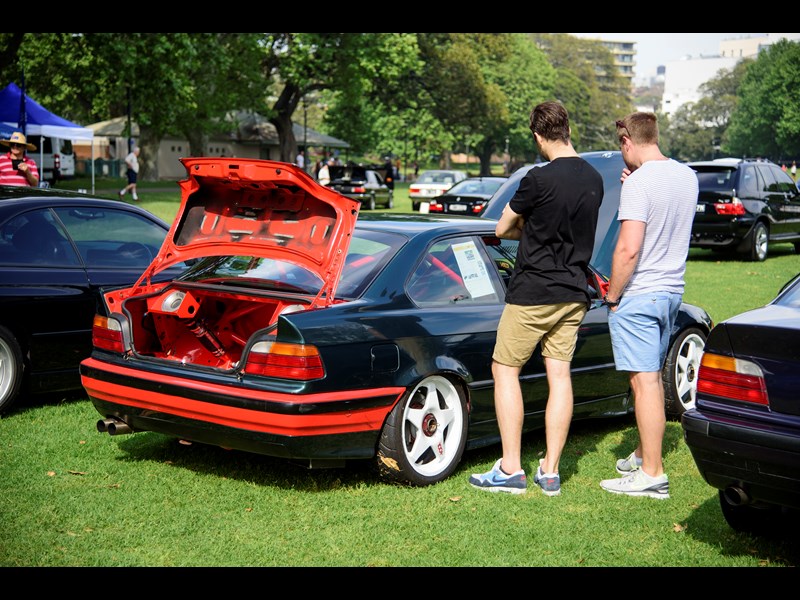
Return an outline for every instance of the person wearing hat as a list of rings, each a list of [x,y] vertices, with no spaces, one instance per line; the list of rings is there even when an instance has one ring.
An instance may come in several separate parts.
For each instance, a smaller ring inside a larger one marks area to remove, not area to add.
[[[28,143],[24,134],[20,132],[14,132],[9,138],[0,140],[0,144],[9,147],[9,152],[0,155],[0,184],[7,185],[37,187],[39,182],[39,173],[35,161],[25,155],[25,150],[35,151],[36,147],[32,144]]]

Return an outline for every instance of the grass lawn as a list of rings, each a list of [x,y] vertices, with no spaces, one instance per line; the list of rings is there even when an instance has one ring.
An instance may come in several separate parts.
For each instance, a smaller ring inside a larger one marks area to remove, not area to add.
[[[0,567],[49,566],[558,566],[752,566],[799,566],[800,542],[796,534],[780,539],[759,538],[734,532],[723,520],[715,490],[702,481],[676,421],[667,424],[664,448],[672,498],[664,501],[607,494],[598,485],[599,479],[615,477],[614,461],[630,452],[638,440],[633,418],[573,423],[561,464],[562,496],[548,498],[533,488],[523,496],[483,493],[467,484],[469,474],[488,470],[500,454],[499,445],[467,453],[455,475],[434,487],[412,488],[383,484],[364,463],[354,463],[343,469],[309,471],[283,460],[197,444],[187,445],[152,432],[113,438],[94,429],[99,416],[85,396],[23,399],[16,411],[0,420]],[[769,301],[785,281],[800,270],[800,257],[789,244],[770,248],[770,256],[763,264],[724,260],[709,251],[690,251],[685,299],[705,307],[716,321]],[[141,204],[169,221],[177,208],[178,194],[140,187]],[[546,448],[542,431],[523,437],[523,465],[531,473]],[[407,194],[394,211],[410,210]],[[106,187],[114,195],[119,184]]]

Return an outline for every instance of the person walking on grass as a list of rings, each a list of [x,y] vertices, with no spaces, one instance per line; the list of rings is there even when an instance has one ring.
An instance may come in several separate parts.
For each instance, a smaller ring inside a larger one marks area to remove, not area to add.
[[[611,493],[669,499],[669,482],[662,463],[662,449],[666,423],[663,380],[661,376],[671,332],[682,301],[686,263],[698,196],[698,178],[691,168],[663,155],[659,148],[659,134],[656,115],[637,111],[616,122],[616,130],[625,164],[618,216],[621,231],[613,254],[611,275],[605,300],[609,311],[609,325],[616,370],[629,372],[640,444],[630,455],[617,461],[616,469],[623,477],[601,481],[600,486]]]
[[[120,199],[121,197],[122,199],[129,190],[132,194],[133,201],[138,201],[137,188],[137,183],[139,167],[138,157],[140,153],[140,147],[136,147],[126,156],[125,161],[127,168],[126,174],[127,176],[128,185],[119,192]]]
[[[573,396],[570,367],[577,341],[577,333],[590,302],[587,280],[600,207],[604,192],[602,176],[592,166],[578,155],[571,143],[568,113],[558,102],[545,102],[535,107],[530,116],[530,128],[541,155],[550,162],[544,166],[530,169],[502,214],[496,228],[498,237],[520,240],[514,269],[508,287],[505,306],[498,327],[492,365],[495,388],[495,406],[502,444],[502,456],[487,473],[471,475],[469,482],[473,487],[492,492],[525,493],[528,480],[521,464],[521,443],[524,409],[519,378],[520,372],[540,342],[549,388],[545,417],[546,455],[540,461],[533,481],[548,497],[560,494],[559,462],[567,437],[573,411]]]

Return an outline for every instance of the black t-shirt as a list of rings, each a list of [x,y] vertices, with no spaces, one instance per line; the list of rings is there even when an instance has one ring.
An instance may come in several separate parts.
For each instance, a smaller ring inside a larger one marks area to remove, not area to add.
[[[516,193],[510,202],[511,209],[524,217],[525,221],[515,264],[506,298],[507,303],[522,305],[534,305],[589,301],[587,286],[588,267],[593,249],[599,209],[604,193],[602,177],[596,169],[580,157],[558,158],[543,166],[531,168],[522,180]]]

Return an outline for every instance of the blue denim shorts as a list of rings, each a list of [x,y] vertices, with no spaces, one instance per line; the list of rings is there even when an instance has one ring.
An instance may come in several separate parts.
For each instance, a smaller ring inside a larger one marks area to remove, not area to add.
[[[659,372],[663,367],[669,345],[670,335],[682,301],[682,295],[677,293],[657,292],[623,297],[616,311],[609,310],[609,326],[616,369],[620,371],[641,372]]]

